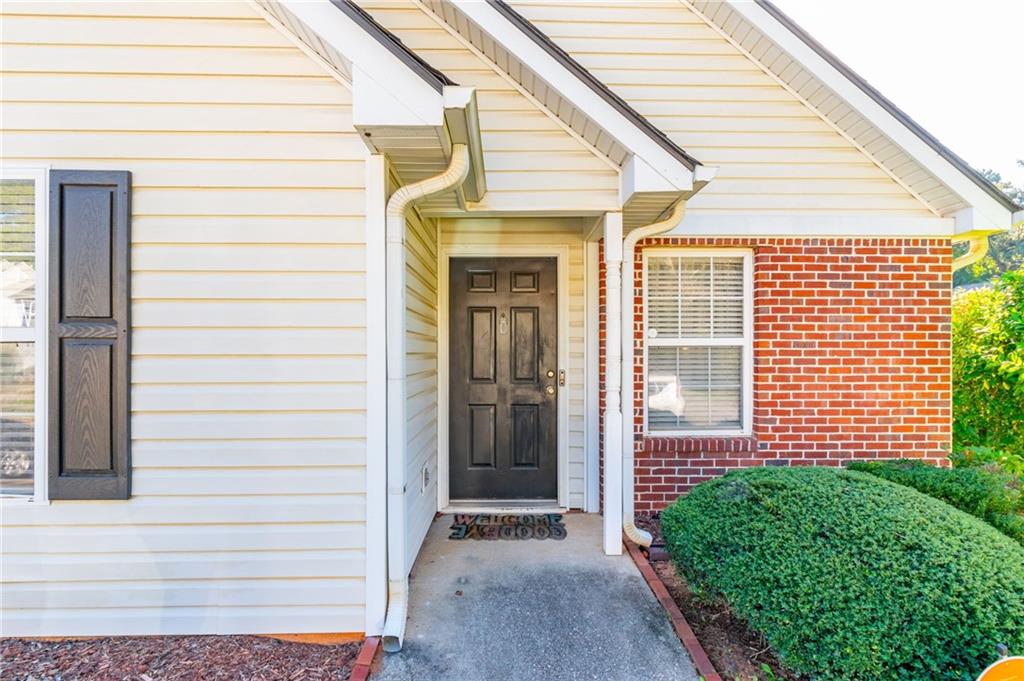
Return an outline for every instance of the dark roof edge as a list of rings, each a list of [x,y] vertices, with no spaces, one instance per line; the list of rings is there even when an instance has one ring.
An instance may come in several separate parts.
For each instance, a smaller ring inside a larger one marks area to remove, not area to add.
[[[702,164],[679,147],[664,133],[636,111],[541,31],[502,0],[487,0],[487,2],[537,44],[593,90],[597,94],[648,136],[691,171],[697,166]]]
[[[451,86],[458,85],[440,71],[430,65],[418,55],[407,47],[399,38],[379,24],[371,15],[357,5],[351,0],[330,0],[332,4],[363,28],[373,37],[426,82],[438,92],[442,92],[445,85]]]
[[[803,42],[917,136],[943,158],[949,162],[1005,207],[1012,211],[1022,209],[1007,196],[959,156],[943,144],[848,66],[807,32],[769,0],[755,0],[756,3]]]

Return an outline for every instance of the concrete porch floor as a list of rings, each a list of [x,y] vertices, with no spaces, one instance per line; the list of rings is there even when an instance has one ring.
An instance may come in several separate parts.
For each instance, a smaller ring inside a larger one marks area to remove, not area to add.
[[[382,667],[373,678],[383,681],[500,681],[651,680],[694,681],[699,677],[665,614],[628,556],[605,556],[601,549],[601,519],[599,515],[571,514],[564,517],[569,536],[563,540],[448,540],[451,515],[435,519],[412,572],[409,615],[403,651],[384,655]]]

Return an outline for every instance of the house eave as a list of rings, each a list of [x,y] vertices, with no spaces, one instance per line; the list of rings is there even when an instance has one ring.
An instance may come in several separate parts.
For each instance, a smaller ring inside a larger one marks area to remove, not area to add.
[[[1018,211],[1022,209],[963,159],[926,130],[907,114],[801,27],[769,0],[755,0],[763,9],[816,53],[833,68],[845,77],[946,161],[952,165],[986,193],[1010,211]]]
[[[922,203],[941,217],[948,217],[964,208],[974,208],[981,222],[970,227],[1008,229],[1013,211],[1019,209],[1009,199],[874,89],[767,0],[715,4],[704,0],[680,0],[700,13],[703,7],[707,19],[725,31],[748,36],[761,36],[758,44],[773,45],[803,70],[804,80],[817,88],[815,97],[826,97],[826,93],[863,119],[875,133],[875,140],[884,140],[892,153],[901,153],[946,189],[943,203],[934,207],[921,197]],[[734,14],[727,22],[720,16],[722,12]]]

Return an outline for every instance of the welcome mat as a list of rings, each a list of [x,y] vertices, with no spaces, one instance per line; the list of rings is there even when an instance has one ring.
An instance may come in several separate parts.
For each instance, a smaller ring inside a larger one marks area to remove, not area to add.
[[[512,540],[545,539],[564,540],[567,535],[567,529],[563,523],[561,514],[534,514],[524,515],[502,514],[455,514],[449,539],[454,540],[472,539],[479,540]]]

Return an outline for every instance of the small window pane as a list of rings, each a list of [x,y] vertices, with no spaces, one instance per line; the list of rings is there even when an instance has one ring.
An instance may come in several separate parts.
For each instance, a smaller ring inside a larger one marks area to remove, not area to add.
[[[743,308],[744,282],[743,259],[739,257],[715,257],[713,261],[714,337],[718,338],[733,337],[743,337]]]
[[[648,259],[647,293],[648,313],[648,337],[663,339],[688,338],[739,338],[743,337],[744,289],[744,262],[742,257],[719,257],[659,256]]]
[[[675,258],[658,257],[650,259],[648,263],[647,280],[647,296],[649,309],[647,316],[648,336],[660,338],[679,338],[680,306],[680,299],[679,295],[680,283],[679,260]]]
[[[0,326],[15,327],[32,327],[35,323],[36,293],[35,234],[35,189],[33,180],[6,180],[0,180]]]
[[[720,430],[742,428],[742,347],[673,347],[655,346],[648,349],[648,379],[647,392],[648,430],[652,432],[680,430]]]
[[[35,349],[33,343],[0,343],[0,495],[31,495],[33,491],[34,461],[34,389]]]

